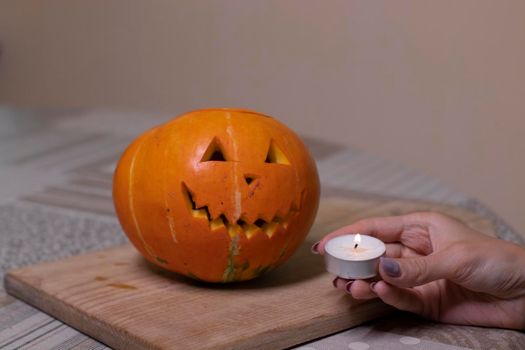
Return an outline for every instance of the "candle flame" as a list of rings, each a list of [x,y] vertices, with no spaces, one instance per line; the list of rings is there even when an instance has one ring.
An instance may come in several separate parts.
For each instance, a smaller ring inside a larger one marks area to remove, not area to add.
[[[361,236],[358,232],[354,237],[354,249],[356,249],[361,241]]]

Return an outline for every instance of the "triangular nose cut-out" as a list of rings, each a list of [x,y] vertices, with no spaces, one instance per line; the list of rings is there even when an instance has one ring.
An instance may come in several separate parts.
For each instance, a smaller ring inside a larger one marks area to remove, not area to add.
[[[290,165],[290,162],[284,153],[276,144],[273,140],[271,140],[265,162],[268,163],[274,163],[279,164]]]
[[[258,177],[254,175],[244,175],[245,182],[249,185]]]
[[[200,162],[215,161],[225,161],[227,160],[224,153],[222,148],[217,138],[214,138],[209,145],[203,156]]]

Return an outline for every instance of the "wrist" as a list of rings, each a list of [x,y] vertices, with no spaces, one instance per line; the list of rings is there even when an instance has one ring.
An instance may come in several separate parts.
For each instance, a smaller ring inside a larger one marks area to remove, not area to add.
[[[525,297],[525,268],[522,267],[525,267],[525,247],[523,246],[517,246],[518,262],[518,264],[516,265],[521,273],[521,279],[522,283],[521,283],[523,295],[524,299]],[[525,310],[523,310],[524,312],[524,318],[525,316]],[[525,308],[525,303],[524,306]]]

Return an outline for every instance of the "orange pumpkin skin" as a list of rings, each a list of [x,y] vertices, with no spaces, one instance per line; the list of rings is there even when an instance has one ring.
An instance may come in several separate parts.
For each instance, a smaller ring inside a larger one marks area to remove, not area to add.
[[[286,261],[305,238],[312,224],[318,207],[320,187],[315,163],[304,144],[294,132],[273,118],[252,111],[232,109],[211,109],[190,112],[152,129],[137,138],[122,155],[114,174],[113,197],[117,214],[124,231],[133,244],[147,260],[164,268],[193,278],[211,282],[232,282],[252,279]]]

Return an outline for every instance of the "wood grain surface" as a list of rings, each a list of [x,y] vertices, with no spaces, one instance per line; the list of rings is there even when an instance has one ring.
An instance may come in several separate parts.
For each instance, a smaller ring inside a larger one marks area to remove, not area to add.
[[[21,268],[8,273],[5,280],[6,291],[114,348],[124,349],[271,349],[287,347],[336,332],[388,314],[393,310],[376,300],[359,302],[331,286],[332,276],[325,272],[322,257],[310,254],[310,246],[327,232],[361,218],[380,215],[395,215],[418,210],[434,210],[452,215],[489,235],[493,228],[490,222],[464,209],[434,204],[366,196],[355,194],[350,197],[335,194],[324,194],[316,222],[308,238],[288,263],[256,280],[237,284],[215,285],[193,281],[162,270],[149,264],[129,245],[69,258],[65,260]]]

